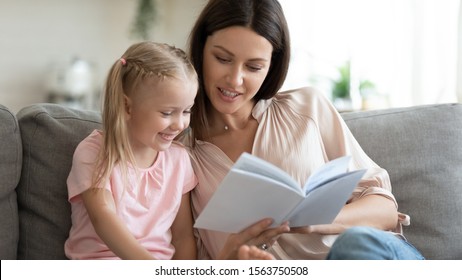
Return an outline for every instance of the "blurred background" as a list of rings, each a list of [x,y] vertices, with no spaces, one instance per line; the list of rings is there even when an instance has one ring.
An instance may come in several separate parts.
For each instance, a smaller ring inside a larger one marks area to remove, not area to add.
[[[459,102],[462,98],[462,0],[280,0],[287,17],[291,34],[293,53],[288,79],[282,88],[286,89],[303,86],[315,86],[325,93],[334,103],[340,111],[364,110],[438,103]],[[190,29],[207,0],[0,0],[0,103],[15,112],[27,105],[42,102],[55,102],[82,109],[99,110],[101,93],[106,74],[110,67],[132,43],[142,40],[151,40],[169,43],[185,49]]]

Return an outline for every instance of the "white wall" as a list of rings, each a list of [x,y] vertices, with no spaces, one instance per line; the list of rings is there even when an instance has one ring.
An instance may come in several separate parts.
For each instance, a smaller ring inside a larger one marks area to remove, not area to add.
[[[4,105],[14,112],[27,105],[39,102],[46,102],[48,97],[47,80],[53,65],[62,65],[70,62],[72,58],[78,57],[93,63],[97,84],[99,90],[110,66],[124,52],[127,47],[135,41],[130,35],[130,29],[136,10],[137,0],[0,0],[0,104]],[[159,20],[153,31],[152,40],[169,43],[184,48],[191,27],[205,0],[157,0],[159,11]]]

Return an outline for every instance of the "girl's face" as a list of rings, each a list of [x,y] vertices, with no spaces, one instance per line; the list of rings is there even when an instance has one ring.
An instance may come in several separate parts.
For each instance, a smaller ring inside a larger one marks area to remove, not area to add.
[[[135,155],[140,154],[148,156],[169,148],[174,138],[189,125],[191,110],[197,90],[197,83],[182,79],[170,78],[161,78],[155,77],[148,79],[140,84],[135,90],[131,97],[126,97],[126,112],[131,145]]]
[[[271,61],[273,48],[270,42],[247,27],[233,26],[217,31],[208,37],[205,44],[204,49],[203,74],[205,91],[213,106],[217,111],[223,114],[233,114],[241,111],[249,113],[254,104],[252,99],[256,94],[261,86],[269,70]]]

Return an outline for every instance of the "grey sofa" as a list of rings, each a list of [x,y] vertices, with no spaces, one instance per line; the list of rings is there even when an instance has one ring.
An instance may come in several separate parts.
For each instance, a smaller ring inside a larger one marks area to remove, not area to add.
[[[411,226],[404,228],[406,237],[429,259],[462,259],[462,104],[443,104],[363,112],[345,113],[343,117],[365,151],[380,165],[389,171],[395,195],[400,206],[399,210],[411,215]],[[6,107],[0,106],[0,258],[5,259],[65,259],[63,245],[70,227],[70,207],[67,201],[66,179],[71,166],[72,156],[76,145],[95,128],[100,127],[101,118],[97,112],[75,110],[52,104],[37,104],[24,108],[15,116]]]

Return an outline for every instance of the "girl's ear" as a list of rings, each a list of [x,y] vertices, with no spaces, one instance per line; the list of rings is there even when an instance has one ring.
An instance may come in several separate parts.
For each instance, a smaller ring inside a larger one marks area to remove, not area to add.
[[[125,114],[127,118],[127,120],[130,119],[131,115],[132,106],[132,102],[130,98],[126,95],[124,93],[124,104]]]

